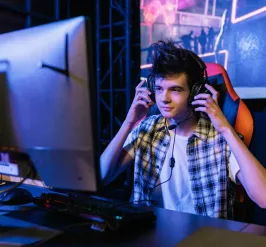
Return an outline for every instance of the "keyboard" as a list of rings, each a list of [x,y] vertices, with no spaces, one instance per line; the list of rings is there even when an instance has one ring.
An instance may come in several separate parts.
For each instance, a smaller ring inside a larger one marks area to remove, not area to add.
[[[146,227],[154,224],[156,220],[156,216],[151,208],[146,206],[137,205],[132,203],[113,200],[96,196],[91,196],[79,194],[72,193],[68,194],[48,193],[42,193],[41,196],[34,199],[34,203],[38,206],[49,210],[71,215],[94,222],[94,224],[98,223],[103,224],[108,227],[112,230],[116,230],[142,226]]]

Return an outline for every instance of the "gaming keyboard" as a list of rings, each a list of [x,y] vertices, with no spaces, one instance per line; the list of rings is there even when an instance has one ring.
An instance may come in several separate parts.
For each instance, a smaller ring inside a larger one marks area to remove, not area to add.
[[[136,205],[132,203],[122,202],[110,199],[94,196],[83,195],[72,193],[68,194],[48,193],[42,193],[41,196],[34,199],[34,203],[40,207],[50,210],[76,216],[83,219],[89,220],[93,222],[103,223],[110,227],[113,231],[113,229],[117,230],[123,228],[133,227],[140,224],[143,226],[153,225],[156,219],[156,217],[153,211],[150,207]]]

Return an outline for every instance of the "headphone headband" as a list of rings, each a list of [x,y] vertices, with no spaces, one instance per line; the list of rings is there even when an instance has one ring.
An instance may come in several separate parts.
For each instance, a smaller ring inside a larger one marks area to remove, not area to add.
[[[208,80],[207,67],[205,63],[198,57],[198,55],[191,51],[187,50],[186,50],[189,55],[197,62],[200,67],[201,70],[204,78],[207,80]]]
[[[192,86],[188,100],[188,104],[192,105],[191,104],[194,99],[194,96],[202,92],[200,91],[205,91],[204,84],[208,83],[208,79],[207,68],[206,64],[199,58],[197,54],[189,50],[181,48],[186,54],[187,55],[189,55],[196,61],[200,68],[202,74],[202,78],[200,81],[194,82],[193,86]],[[153,76],[149,75],[148,74],[147,81],[147,85],[149,90],[153,93],[155,92],[154,88],[155,84],[155,79]],[[186,56],[183,56],[183,60],[184,60],[186,64],[187,62]]]

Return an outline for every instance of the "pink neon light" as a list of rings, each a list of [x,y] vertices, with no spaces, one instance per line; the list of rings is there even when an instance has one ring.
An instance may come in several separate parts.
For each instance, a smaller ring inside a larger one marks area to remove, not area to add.
[[[175,4],[168,1],[162,10],[163,16],[164,16],[165,24],[168,25],[174,24],[175,22],[177,7],[177,3],[175,3]]]
[[[174,5],[170,3],[168,3],[166,4],[166,8],[169,12],[170,11],[176,10],[174,8]]]
[[[143,64],[145,65],[141,65],[140,68],[140,69],[151,68],[152,66],[152,64]]]
[[[228,64],[228,60],[229,54],[227,50],[222,50],[217,53],[219,54],[223,54],[224,52],[225,56],[224,65],[223,65],[226,70],[227,70]],[[206,53],[202,55],[199,55],[199,57],[202,57],[215,56],[215,55],[214,51],[213,53]],[[152,66],[152,64],[144,64],[140,66],[140,69],[151,68]]]
[[[235,18],[237,17],[236,16],[237,2],[239,0],[233,0],[232,5],[232,11],[231,18],[231,22],[234,23],[234,24],[242,21],[255,16],[260,14],[264,12],[266,12],[266,6],[249,13],[240,17]]]
[[[161,13],[162,5],[161,7],[161,2],[157,0],[158,1],[155,1],[151,2],[148,6],[144,8],[143,16],[144,18],[144,22],[148,24],[153,24],[157,18]]]
[[[164,16],[165,24],[168,25],[174,24],[176,15],[174,14],[176,13],[170,12],[172,13],[168,13],[164,12]]]
[[[140,9],[143,9],[144,7],[144,0],[141,0],[140,3]]]
[[[164,4],[162,4],[161,1],[157,0],[153,0],[155,1],[151,1],[147,6],[143,7],[144,11],[143,12],[144,21],[147,25],[148,24],[152,25],[158,17],[158,16],[162,15],[164,16],[165,24],[168,25],[172,24],[175,22],[177,7],[178,9],[178,0],[172,1],[174,0],[170,1],[169,0]]]
[[[195,6],[196,5],[196,1],[194,0],[179,0],[178,3],[178,10],[182,10],[188,8],[192,6]]]

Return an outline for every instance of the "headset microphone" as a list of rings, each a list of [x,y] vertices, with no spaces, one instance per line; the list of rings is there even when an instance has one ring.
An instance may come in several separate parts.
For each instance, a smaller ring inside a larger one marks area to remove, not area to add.
[[[173,130],[174,129],[179,125],[175,124],[171,124],[173,125],[168,126],[168,130]]]
[[[191,116],[190,116],[192,112],[193,111],[189,112],[189,113],[186,118],[180,121],[179,122],[168,126],[168,130],[172,130],[179,126],[180,124],[191,118]]]

